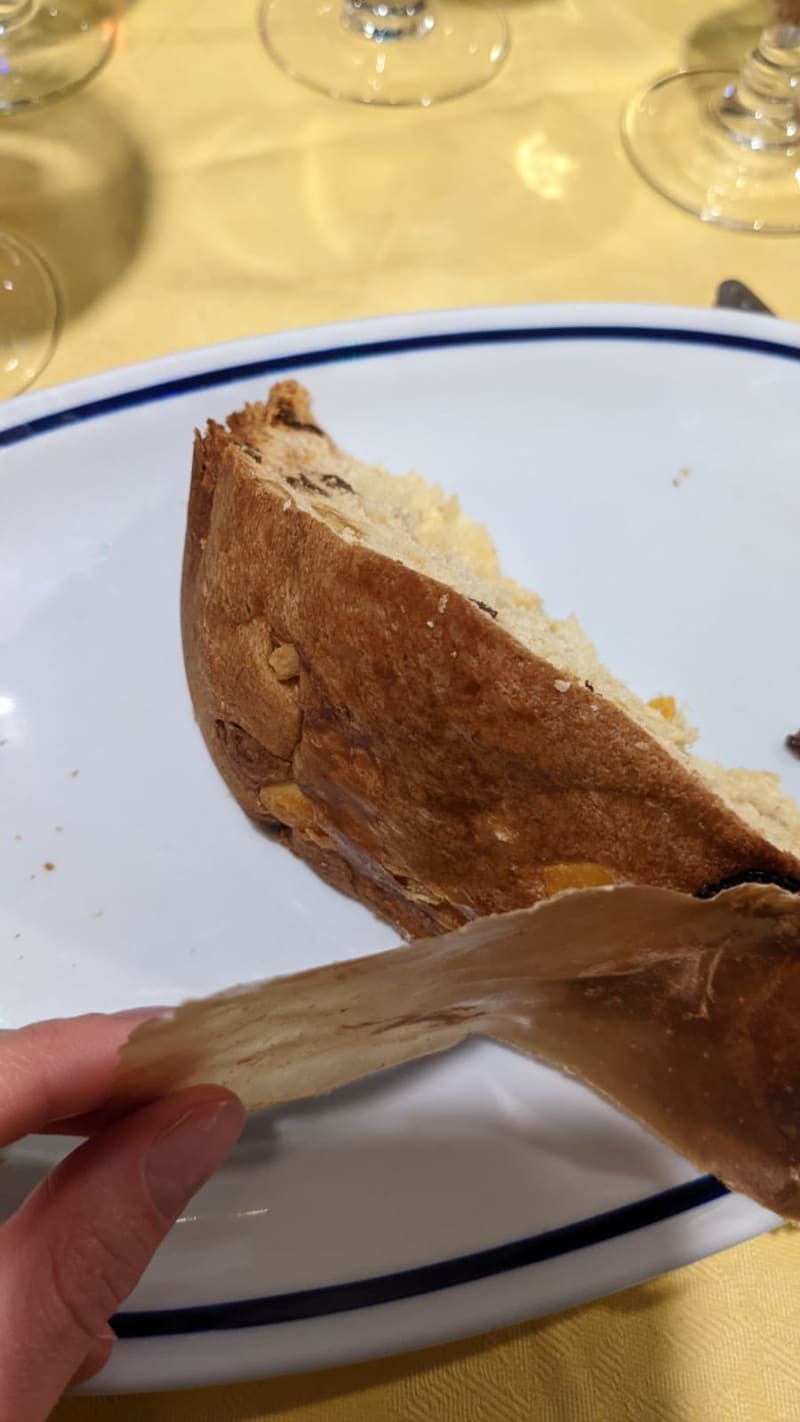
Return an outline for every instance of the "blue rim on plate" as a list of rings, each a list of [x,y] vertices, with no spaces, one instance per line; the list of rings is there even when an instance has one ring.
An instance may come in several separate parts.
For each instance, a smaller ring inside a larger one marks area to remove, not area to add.
[[[119,1339],[138,1339],[256,1327],[317,1318],[416,1297],[487,1278],[563,1256],[652,1226],[723,1198],[730,1192],[713,1176],[703,1176],[625,1205],[545,1232],[432,1264],[364,1279],[245,1300],[160,1310],[124,1311],[111,1320]],[[376,340],[260,359],[169,380],[105,397],[33,419],[0,432],[0,448],[18,444],[43,434],[122,410],[252,378],[347,361],[444,348],[552,341],[635,341],[660,344],[709,345],[800,361],[800,348],[766,338],[682,328],[582,324],[443,332]]]
[[[726,1196],[730,1191],[712,1176],[703,1176],[624,1206],[560,1227],[512,1242],[416,1268],[344,1283],[213,1305],[196,1305],[173,1309],[122,1312],[111,1321],[118,1338],[127,1339],[259,1327],[312,1319],[417,1297],[561,1257],[659,1223]]]
[[[507,328],[436,333],[335,346],[291,355],[265,358],[174,379],[105,397],[43,416],[0,432],[0,448],[14,445],[50,431],[119,411],[209,388],[218,387],[263,375],[274,375],[285,371],[422,350],[457,347],[571,340],[615,340],[665,344],[695,344],[742,349],[796,361],[800,359],[800,349],[781,342],[723,332],[707,332],[678,328],[576,325],[567,327]]]

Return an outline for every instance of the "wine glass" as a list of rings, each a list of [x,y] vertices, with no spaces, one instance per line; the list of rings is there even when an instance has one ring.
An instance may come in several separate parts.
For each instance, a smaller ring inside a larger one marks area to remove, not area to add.
[[[769,233],[800,232],[800,0],[773,0],[769,24],[738,74],[712,69],[685,70],[659,80],[631,103],[623,118],[623,137],[629,155],[639,172],[658,192],[689,213],[729,229]]]
[[[0,401],[17,394],[33,381],[50,357],[55,343],[59,314],[59,305],[56,285],[45,262],[31,246],[16,237],[0,232]]]
[[[85,83],[103,64],[111,52],[116,26],[113,10],[105,0],[0,0],[0,116],[42,104],[67,95]]]
[[[380,105],[428,105],[472,91],[492,79],[507,54],[509,39],[505,18],[495,6],[482,0],[315,0],[261,0],[260,21],[262,40],[273,59],[294,78],[331,97]]]

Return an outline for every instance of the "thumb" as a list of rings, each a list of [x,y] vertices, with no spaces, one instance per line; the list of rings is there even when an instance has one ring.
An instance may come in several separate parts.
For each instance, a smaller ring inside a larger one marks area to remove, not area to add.
[[[0,1230],[0,1422],[42,1422],[72,1378],[103,1364],[110,1350],[108,1319],[134,1288],[155,1250],[185,1205],[223,1160],[241,1132],[245,1112],[235,1096],[210,1085],[178,1092],[119,1120],[67,1157]]]

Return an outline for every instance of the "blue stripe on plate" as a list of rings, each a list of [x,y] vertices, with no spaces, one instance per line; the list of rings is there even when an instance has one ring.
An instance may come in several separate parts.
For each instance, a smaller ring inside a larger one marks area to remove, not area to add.
[[[550,1260],[632,1233],[720,1199],[730,1192],[712,1176],[704,1176],[616,1209],[533,1236],[458,1257],[383,1276],[240,1301],[174,1309],[119,1313],[111,1322],[119,1338],[131,1339],[256,1327],[313,1319],[425,1295]]]
[[[124,392],[51,413],[0,432],[0,448],[16,444],[42,434],[123,410],[205,389],[214,388],[255,377],[354,360],[443,348],[555,341],[632,341],[660,344],[707,345],[759,353],[799,361],[800,348],[776,341],[721,332],[704,332],[684,329],[577,325],[572,327],[549,327],[467,331],[394,338],[258,360],[183,377]]]
[[[112,1320],[118,1337],[130,1339],[253,1327],[321,1317],[436,1292],[549,1260],[646,1228],[726,1196],[727,1188],[709,1175],[602,1214],[517,1241],[405,1271],[345,1283],[246,1300],[174,1309],[122,1312]],[[779,341],[720,332],[628,326],[577,325],[573,326],[461,331],[393,338],[268,358],[177,378],[91,401],[0,431],[0,448],[12,446],[46,433],[147,404],[256,377],[355,360],[445,348],[553,341],[618,341],[657,344],[708,345],[799,361],[800,349]]]

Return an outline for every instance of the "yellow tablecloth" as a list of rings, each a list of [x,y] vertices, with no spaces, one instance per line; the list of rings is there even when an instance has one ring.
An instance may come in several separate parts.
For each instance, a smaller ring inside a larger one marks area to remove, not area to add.
[[[0,124],[0,222],[29,234],[50,258],[64,292],[65,326],[44,384],[177,349],[273,329],[415,308],[499,302],[614,299],[707,305],[721,277],[739,275],[783,314],[800,318],[800,249],[796,240],[729,235],[681,215],[649,191],[628,167],[617,136],[621,104],[641,83],[679,63],[733,59],[743,51],[760,14],[757,6],[721,12],[704,0],[509,0],[513,55],[495,83],[470,98],[427,111],[367,111],[315,97],[274,70],[257,41],[253,0],[139,0],[128,7],[114,61],[89,90],[57,108]],[[305,1378],[170,1396],[67,1401],[58,1411],[59,1422],[295,1418],[310,1422],[407,1422],[416,1418],[557,1422],[794,1422],[800,1415],[798,1239],[787,1229],[613,1299],[491,1337],[408,1357]]]

